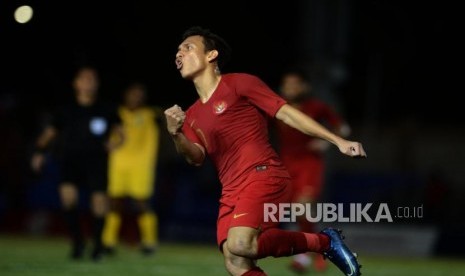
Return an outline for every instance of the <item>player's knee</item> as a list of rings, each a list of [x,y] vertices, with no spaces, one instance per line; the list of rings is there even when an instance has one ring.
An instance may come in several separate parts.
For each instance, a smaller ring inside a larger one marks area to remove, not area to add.
[[[256,247],[254,247],[254,243],[252,242],[252,238],[248,237],[236,236],[237,237],[232,237],[228,238],[227,243],[228,251],[235,255],[240,256],[251,258],[255,257],[257,252]]]
[[[66,210],[71,209],[76,207],[78,202],[78,191],[76,187],[73,184],[69,183],[65,183],[60,186],[60,195],[61,203],[64,209]]]
[[[105,194],[101,192],[94,192],[92,195],[92,197],[91,208],[94,215],[100,217],[100,216],[104,216],[106,213],[108,208],[107,199]]]

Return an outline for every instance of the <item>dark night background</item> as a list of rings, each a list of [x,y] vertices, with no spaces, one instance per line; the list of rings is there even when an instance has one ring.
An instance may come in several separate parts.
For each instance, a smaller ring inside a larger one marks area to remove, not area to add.
[[[209,28],[225,37],[233,47],[233,60],[225,70],[230,71],[245,71],[259,75],[272,86],[276,85],[278,76],[286,67],[297,63],[321,68],[319,78],[328,78],[328,64],[338,62],[343,65],[344,78],[334,91],[344,104],[352,121],[357,122],[372,116],[384,123],[396,122],[410,115],[425,123],[450,124],[459,123],[458,114],[447,114],[460,106],[452,99],[457,95],[452,86],[452,69],[458,53],[454,50],[458,36],[454,31],[454,6],[434,1],[357,1],[349,4],[342,1],[293,1],[262,4],[251,1],[235,1],[220,8],[215,1],[186,2],[134,1],[113,2],[85,1],[25,1],[35,8],[34,18],[27,24],[17,24],[10,15],[20,1],[3,1],[1,11],[2,60],[3,76],[1,83],[3,92],[19,94],[23,103],[47,106],[65,97],[73,66],[85,62],[95,63],[102,70],[104,94],[113,99],[128,79],[136,78],[145,81],[153,89],[152,101],[168,106],[175,102],[191,103],[196,96],[180,78],[173,65],[174,55],[182,33],[190,25],[201,25]]]
[[[226,68],[226,72],[240,71],[256,74],[276,90],[280,74],[286,69],[296,65],[305,69],[312,78],[316,94],[339,108],[353,128],[354,139],[362,140],[370,158],[357,165],[340,157],[334,152],[329,153],[331,174],[327,198],[338,198],[335,191],[343,178],[358,192],[373,191],[374,198],[401,204],[411,203],[428,204],[443,211],[425,223],[463,230],[461,211],[465,208],[460,197],[463,193],[465,155],[462,104],[458,99],[462,87],[456,85],[461,65],[459,57],[463,51],[457,44],[464,31],[457,32],[459,19],[455,2],[441,1],[268,1],[264,2],[242,1],[74,1],[1,1],[0,6],[0,113],[1,153],[0,174],[0,217],[14,209],[27,212],[29,204],[25,198],[37,176],[30,176],[25,161],[40,125],[40,117],[55,106],[71,98],[70,80],[77,65],[85,63],[95,64],[100,71],[102,84],[101,96],[116,103],[125,84],[134,79],[143,81],[149,86],[151,103],[166,108],[176,103],[186,108],[198,97],[190,82],[182,80],[175,68],[174,57],[183,31],[191,25],[202,25],[223,36],[233,47],[232,61]],[[165,182],[173,178],[169,172],[181,163],[172,153],[172,145],[167,143],[161,162],[160,193],[170,199],[176,198]],[[30,4],[34,9],[34,17],[26,24],[15,23],[12,13],[19,4]],[[217,186],[200,183],[198,193],[208,198],[203,202],[216,202]],[[445,249],[438,249],[449,253],[455,250],[447,247],[450,237],[443,236]],[[208,173],[202,173],[200,179],[216,182]],[[198,173],[191,168],[185,168],[187,176]],[[168,208],[167,200],[161,198],[158,204]],[[428,201],[435,192],[439,202]],[[206,215],[215,220],[214,208]],[[13,228],[0,222],[0,226],[7,230]]]

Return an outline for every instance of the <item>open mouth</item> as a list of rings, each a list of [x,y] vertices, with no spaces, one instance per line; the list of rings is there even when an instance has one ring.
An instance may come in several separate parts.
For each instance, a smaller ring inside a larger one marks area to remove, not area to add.
[[[176,59],[175,61],[176,67],[179,71],[182,67],[182,65],[183,65],[181,60],[180,59]]]

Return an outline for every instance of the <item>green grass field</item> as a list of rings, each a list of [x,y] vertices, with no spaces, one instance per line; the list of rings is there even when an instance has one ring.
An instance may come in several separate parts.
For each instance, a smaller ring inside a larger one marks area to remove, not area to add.
[[[141,276],[156,275],[176,276],[181,275],[195,276],[220,275],[228,275],[222,266],[222,256],[214,245],[191,245],[162,243],[156,255],[148,257],[140,254],[136,247],[122,245],[115,256],[105,258],[100,263],[95,263],[88,259],[73,261],[67,259],[68,247],[67,239],[59,238],[36,238],[16,236],[0,236],[0,276],[7,276],[11,275],[34,276],[74,275],[78,276],[107,275]],[[465,275],[465,260],[427,259],[379,258],[366,256],[360,256],[360,260],[363,265],[362,275],[420,275],[425,276],[442,275],[453,276]],[[260,266],[271,276],[280,276],[295,275],[286,269],[290,258],[268,258],[260,261]],[[329,270],[324,273],[316,273],[312,272],[305,275],[343,275],[331,264]]]

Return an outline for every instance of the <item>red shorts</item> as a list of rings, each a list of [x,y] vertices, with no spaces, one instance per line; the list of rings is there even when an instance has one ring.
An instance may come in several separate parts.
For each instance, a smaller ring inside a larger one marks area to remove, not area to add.
[[[227,238],[230,227],[244,226],[262,230],[261,231],[278,226],[279,222],[264,222],[264,203],[289,203],[291,198],[291,184],[289,178],[281,177],[275,177],[271,176],[266,179],[253,181],[249,184],[235,197],[235,201],[227,200],[227,204],[221,201],[217,223],[217,240],[219,248]]]
[[[286,158],[283,160],[292,178],[292,185],[293,189],[292,202],[299,202],[303,198],[317,199],[320,197],[323,185],[324,171],[324,161],[317,158],[309,157],[311,158]]]

